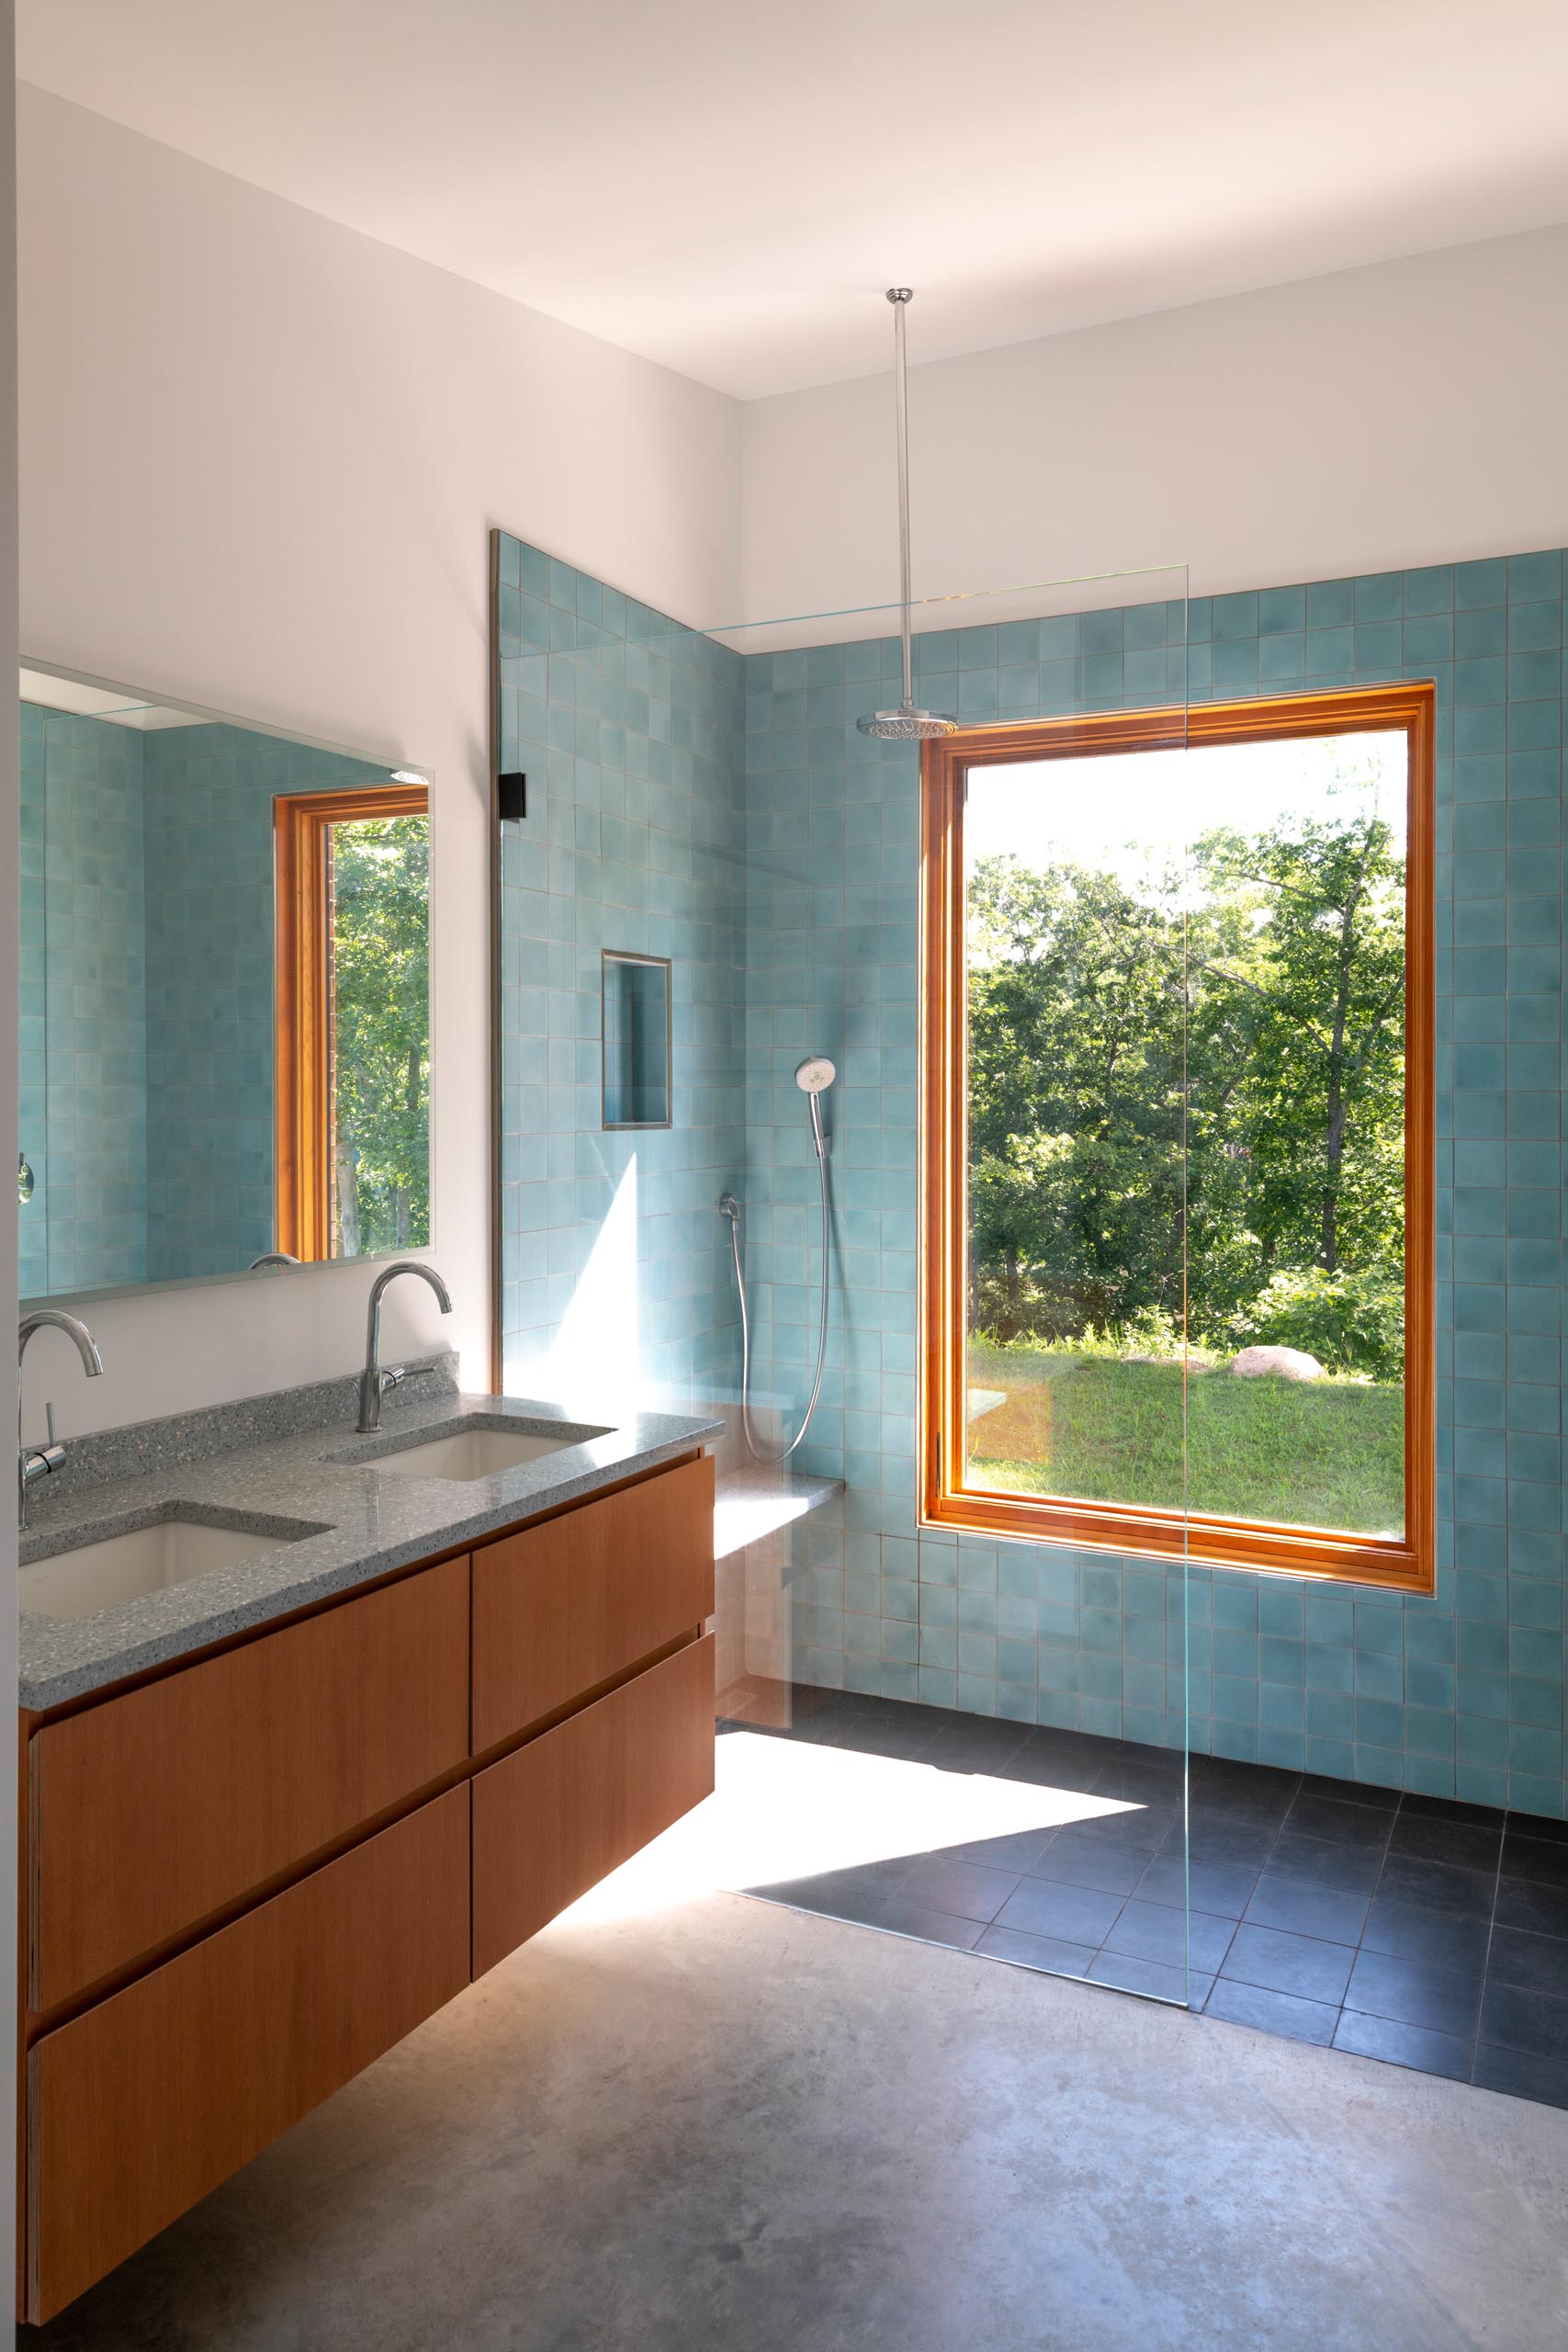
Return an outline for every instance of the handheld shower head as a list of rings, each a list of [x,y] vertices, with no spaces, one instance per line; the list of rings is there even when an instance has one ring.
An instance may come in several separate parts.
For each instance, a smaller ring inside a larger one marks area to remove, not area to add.
[[[820,1106],[820,1096],[834,1081],[837,1074],[834,1063],[826,1056],[809,1055],[797,1065],[795,1075],[796,1084],[808,1097],[814,1148],[819,1162],[825,1160],[826,1146]]]

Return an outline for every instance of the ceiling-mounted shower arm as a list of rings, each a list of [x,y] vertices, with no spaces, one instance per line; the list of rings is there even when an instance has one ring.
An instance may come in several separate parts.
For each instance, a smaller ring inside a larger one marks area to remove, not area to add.
[[[906,311],[913,294],[909,288],[889,288],[886,298],[895,310],[895,406],[900,557],[900,606],[903,706],[912,707],[911,572],[908,470]]]
[[[897,708],[884,708],[859,718],[856,724],[862,732],[883,741],[908,741],[951,734],[957,730],[957,720],[946,715],[915,707],[913,697],[911,627],[912,610],[908,471],[906,308],[913,297],[910,288],[887,288],[885,298],[894,307],[896,439],[899,526],[900,634],[902,662],[902,694]]]

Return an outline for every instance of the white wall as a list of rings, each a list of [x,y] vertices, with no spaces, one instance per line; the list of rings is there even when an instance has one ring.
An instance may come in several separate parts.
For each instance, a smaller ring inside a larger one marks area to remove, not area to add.
[[[916,594],[1003,587],[1126,567],[1187,562],[1194,594],[1558,545],[1568,539],[1568,446],[1563,434],[1563,387],[1568,379],[1568,227],[1437,253],[912,368],[910,393]],[[743,445],[743,596],[750,619],[874,602],[897,594],[890,378],[855,380],[747,404]],[[912,350],[919,345],[919,290],[908,319]]]
[[[22,645],[33,656],[431,768],[434,774],[436,1250],[457,1310],[444,1322],[424,1285],[400,1284],[387,1303],[388,1350],[455,1339],[471,1385],[488,1379],[487,529],[498,523],[656,605],[695,622],[734,610],[738,594],[739,409],[722,396],[346,230],[39,91],[20,94]],[[28,1351],[28,1415],[51,1394],[67,1434],[348,1369],[361,1357],[367,1272],[353,1268],[95,1306],[106,1376],[85,1385],[64,1342],[43,1337]]]

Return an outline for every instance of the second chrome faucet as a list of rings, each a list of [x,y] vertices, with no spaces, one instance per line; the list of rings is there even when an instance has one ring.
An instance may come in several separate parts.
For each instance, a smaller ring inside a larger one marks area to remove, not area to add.
[[[399,1365],[382,1370],[379,1362],[379,1329],[382,1297],[389,1283],[400,1274],[418,1275],[434,1291],[443,1315],[452,1312],[452,1303],[444,1282],[433,1269],[416,1261],[401,1261],[386,1267],[372,1285],[368,1305],[366,1362],[360,1383],[359,1414],[356,1428],[359,1433],[371,1433],[379,1429],[382,1398],[388,1390],[398,1385],[407,1377],[406,1367]]]
[[[21,1367],[29,1340],[40,1329],[60,1329],[74,1342],[87,1377],[98,1376],[103,1369],[100,1354],[89,1330],[78,1318],[60,1309],[42,1307],[32,1310],[19,1321],[17,1354],[18,1387],[17,1528],[26,1529],[28,1487],[37,1480],[57,1470],[65,1459],[65,1447],[54,1438],[53,1405],[47,1406],[48,1439],[44,1446],[28,1446],[22,1441]]]

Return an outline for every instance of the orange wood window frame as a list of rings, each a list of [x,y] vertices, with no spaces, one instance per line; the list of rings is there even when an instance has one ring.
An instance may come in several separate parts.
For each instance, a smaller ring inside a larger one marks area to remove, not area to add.
[[[1425,1593],[1434,1589],[1435,1540],[1433,992],[1434,687],[1403,683],[1359,689],[1134,712],[1117,712],[967,729],[925,744],[922,757],[921,1335],[919,1456],[922,1518],[933,1525],[1261,1570],[1333,1577]],[[1007,763],[1377,730],[1404,732],[1409,752],[1406,878],[1404,1536],[1396,1539],[1145,1507],[1008,1494],[967,1486],[964,1459],[967,1218],[965,882],[962,824],[968,771]]]
[[[275,1086],[275,1247],[304,1261],[326,1260],[331,1254],[331,1181],[332,1177],[329,832],[333,823],[428,814],[428,789],[423,786],[387,786],[277,797],[274,804],[276,906]]]

